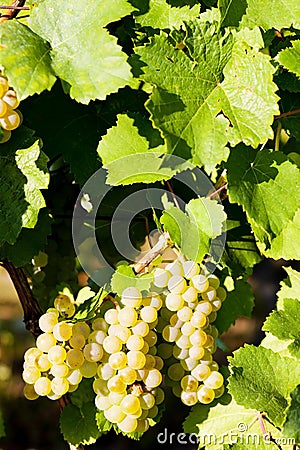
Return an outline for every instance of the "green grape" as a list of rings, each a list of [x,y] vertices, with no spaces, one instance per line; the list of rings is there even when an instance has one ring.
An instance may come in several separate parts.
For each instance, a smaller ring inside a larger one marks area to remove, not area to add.
[[[205,380],[210,374],[211,372],[210,366],[203,364],[198,364],[193,370],[192,368],[191,374],[196,380],[201,381]]]
[[[136,350],[134,351],[140,350],[143,348],[144,344],[145,341],[144,341],[143,337],[142,337],[138,335],[131,335],[128,339],[126,343],[126,346],[128,350]]]
[[[212,287],[210,285],[206,291],[202,293],[202,297],[204,300],[212,302],[216,297],[216,290]]]
[[[157,341],[157,335],[155,331],[151,330],[150,330],[148,334],[145,336],[144,340],[148,343],[149,347],[151,347],[155,345]]]
[[[69,367],[65,364],[54,364],[51,368],[50,373],[55,377],[67,377],[69,374]],[[74,384],[78,384],[76,383],[71,383]]]
[[[77,385],[81,382],[82,378],[82,375],[80,371],[81,370],[75,369],[71,370],[70,370],[68,375],[66,378],[70,385]]]
[[[154,286],[158,287],[159,288],[163,288],[167,286],[168,284],[168,282],[172,275],[170,271],[160,268],[156,268],[154,272],[154,278],[153,282]]]
[[[16,109],[19,105],[20,104],[19,100],[18,100],[15,92],[13,89],[9,89],[2,98],[2,101],[6,103],[11,109]]]
[[[44,353],[41,350],[36,347],[30,347],[32,348],[27,349],[24,355],[24,361],[29,365],[33,366],[35,365],[35,361]]]
[[[81,349],[84,347],[86,339],[85,338],[82,334],[76,334],[70,338],[69,341],[70,346],[74,348],[75,349]]]
[[[142,295],[140,291],[136,288],[134,287],[131,287],[124,289],[123,293],[122,291],[121,301],[125,307],[126,306],[136,308],[140,307],[142,303]]]
[[[99,317],[95,319],[94,319],[92,323],[92,329],[96,331],[102,331],[107,332],[109,326],[108,325],[104,318]]]
[[[174,381],[180,381],[183,377],[185,373],[185,371],[183,367],[178,363],[174,363],[176,364],[172,364],[168,369],[167,373],[169,378]]]
[[[41,376],[41,372],[35,367],[27,367],[25,368],[24,369],[22,375],[24,381],[28,384],[34,384]]]
[[[47,354],[42,354],[36,358],[35,362],[35,366],[42,372],[47,372],[51,367],[51,362],[50,362]]]
[[[107,396],[97,395],[95,398],[95,404],[98,409],[103,411],[109,409],[112,405]]]
[[[50,393],[51,389],[51,386],[52,382],[46,377],[39,377],[34,384],[34,389],[37,395],[42,396],[46,396]]]
[[[79,369],[83,377],[87,378],[91,378],[95,376],[97,372],[98,366],[96,362],[92,362],[88,361],[85,360]]]
[[[159,370],[158,370],[154,368],[149,370],[147,375],[143,380],[147,388],[153,388],[157,387],[161,384],[162,380],[162,375]]]
[[[111,407],[105,410],[104,409],[104,414],[107,420],[108,420],[112,423],[117,423],[121,422],[125,419],[125,415],[123,411],[121,410],[120,406],[116,405],[112,405]]]
[[[2,130],[2,136],[0,140],[0,144],[6,143],[11,137],[11,131],[3,129]]]
[[[57,296],[54,301],[54,306],[59,312],[63,314],[69,308],[71,304],[71,298],[64,294],[61,294]]]
[[[110,391],[118,393],[122,393],[126,391],[126,385],[122,379],[119,375],[115,375],[109,380],[108,381],[107,386]]]
[[[200,301],[195,308],[195,311],[200,312],[207,316],[211,313],[213,309],[212,304],[208,301]]]
[[[119,321],[120,324],[126,327],[131,327],[137,324],[137,313],[135,309],[130,307],[125,307],[121,309],[120,309],[118,317]]]
[[[206,386],[212,389],[219,389],[223,384],[224,380],[222,374],[216,371],[213,371],[205,380],[204,382],[205,386]]]
[[[212,402],[214,400],[215,396],[214,390],[206,386],[202,385],[199,389],[197,394],[199,402],[204,404],[208,404]]]
[[[129,414],[135,414],[140,408],[140,403],[139,398],[131,394],[127,394],[122,400],[120,405],[121,409],[126,415]]]
[[[199,274],[200,270],[200,268],[198,264],[193,261],[189,260],[187,261],[185,261],[182,266],[183,266],[184,276],[185,278],[190,279],[195,276]]]
[[[189,356],[189,350],[187,349],[182,349],[177,346],[174,346],[173,351],[173,356],[177,359],[179,360],[188,358]]]
[[[194,302],[196,301],[198,296],[198,292],[193,286],[189,286],[182,294],[182,296],[183,300],[189,304]]]
[[[221,397],[224,393],[225,389],[223,384],[220,388],[216,389],[214,389],[215,397],[216,398],[217,398]]]
[[[39,335],[36,341],[37,348],[41,350],[42,352],[46,352],[47,353],[51,347],[55,346],[56,342],[56,340],[52,333],[41,333],[43,334]]]
[[[93,382],[93,389],[94,391],[97,395],[108,396],[110,391],[109,390],[107,383],[108,382],[99,378],[96,378]]]
[[[197,329],[191,334],[189,338],[192,345],[193,346],[204,346],[206,342],[207,338],[207,334],[202,330],[201,329]]]
[[[184,370],[189,371],[193,370],[193,369],[197,366],[198,362],[197,360],[191,357],[189,357],[184,360],[180,360],[180,363],[184,369]]]
[[[72,335],[72,324],[63,321],[56,324],[53,328],[53,335],[57,340],[58,341],[62,341],[60,342],[66,341],[70,339]]]
[[[155,366],[154,368],[160,371],[160,369],[161,371],[164,365],[164,362],[162,358],[159,356],[154,355],[156,356],[154,356],[155,360]],[[150,354],[149,356],[151,356]]]
[[[130,336],[131,336],[131,332],[129,328],[126,327],[119,324],[114,324],[116,325],[111,325],[108,330],[108,335],[111,336],[115,336],[119,338],[122,344],[126,343]]]
[[[172,275],[184,276],[184,270],[181,262],[177,260],[173,262],[166,265],[165,270],[169,271]]]
[[[163,343],[162,343],[158,345],[157,349],[158,353],[163,359],[167,359],[171,357],[172,355],[173,350],[173,346],[169,344]]]
[[[130,367],[125,367],[117,372],[121,380],[128,385],[130,385],[134,383],[136,379],[137,375],[136,370]]]
[[[138,370],[143,368],[146,362],[146,358],[144,354],[140,351],[136,351],[130,350],[127,354],[128,366],[132,368],[133,369]]]
[[[177,311],[177,316],[180,321],[185,322],[190,321],[192,317],[193,313],[192,309],[187,306],[184,306],[184,307]],[[184,297],[184,294],[183,295]]]
[[[138,335],[142,337],[145,337],[149,332],[149,324],[141,320],[138,320],[135,326],[132,327],[131,330],[133,334]],[[128,335],[128,338],[123,342],[126,342],[129,337]]]
[[[48,352],[48,357],[49,361],[53,364],[62,364],[66,360],[67,354],[65,348],[60,345],[55,345],[51,347]]]
[[[173,387],[172,385],[172,392],[175,397],[181,398],[181,392],[182,394],[181,386],[177,384],[176,383]]]
[[[88,324],[84,322],[75,322],[77,323],[73,324],[72,331],[72,337],[79,335],[83,335],[85,339],[89,339],[88,338],[90,334],[90,328]],[[94,320],[93,325],[95,322]]]
[[[34,388],[34,385],[32,384],[25,384],[23,391],[24,397],[29,400],[34,400],[38,398],[39,396],[39,394],[37,394]]]
[[[39,319],[39,326],[42,332],[50,333],[52,332],[54,327],[58,322],[58,318],[56,313],[52,312],[46,312],[46,313],[42,315]]]
[[[0,118],[0,124],[3,129],[10,131],[14,130],[20,125],[21,121],[20,114],[19,116],[18,112],[8,107],[7,106],[7,111],[4,113],[6,114],[1,117]]]
[[[178,275],[174,275],[169,279],[168,284],[168,288],[171,293],[178,294],[182,294],[186,289],[187,285],[185,280],[182,276]]]
[[[181,333],[180,333],[179,329],[168,325],[163,329],[162,334],[162,335],[165,341],[170,342],[174,342],[179,338]]]
[[[184,301],[182,297],[182,295],[175,293],[172,292],[168,294],[166,298],[166,307],[171,311],[177,311],[181,309],[184,305]]]
[[[183,391],[190,392],[196,392],[198,388],[198,382],[196,378],[193,377],[195,376],[189,375],[185,375],[181,380],[181,386]]]
[[[183,349],[187,349],[191,347],[191,344],[188,336],[180,335],[180,337],[176,340],[176,344],[179,348]]]
[[[110,391],[108,396],[109,400],[110,401],[112,405],[120,405],[123,398],[127,395],[125,391],[121,393],[114,392]]]
[[[199,292],[202,293],[206,291],[209,287],[209,283],[207,279],[204,275],[200,274],[196,275],[191,278],[191,283],[194,288]]]
[[[148,416],[151,420],[151,418],[155,418],[157,416],[158,412],[158,408],[155,404],[148,412]]]
[[[181,394],[181,399],[184,404],[188,406],[192,406],[196,404],[198,400],[196,392],[188,392],[182,391]]]
[[[200,360],[204,355],[205,351],[203,347],[196,346],[192,346],[189,350],[189,357],[195,360]]]
[[[212,323],[216,320],[217,314],[215,311],[212,311],[209,315],[210,316],[207,316],[210,324],[211,323]]]
[[[108,336],[104,339],[103,344],[103,348],[107,353],[112,354],[121,351],[122,347],[122,343],[120,339],[118,337],[114,336]]]
[[[158,406],[159,405],[164,402],[165,397],[164,390],[159,387],[154,390],[155,402]]]
[[[208,277],[209,285],[215,289],[217,289],[220,285],[220,281],[218,277],[216,275],[210,274]]]
[[[149,393],[143,393],[143,394],[139,396],[140,404],[141,408],[145,410],[148,410],[152,408],[155,404],[155,398],[153,394]]]
[[[118,316],[119,314],[117,310],[113,308],[109,309],[105,312],[104,317],[105,321],[110,325],[113,325],[118,324],[119,320],[118,321]]]
[[[218,287],[216,290],[216,294],[218,298],[222,301],[226,300],[227,294],[226,290],[222,287]]]
[[[51,382],[51,390],[52,390],[54,394],[61,396],[62,396],[67,393],[69,388],[69,384],[66,378],[60,377],[54,377]]]
[[[142,419],[138,419],[137,424],[137,428],[136,426],[135,432],[139,433],[143,433],[147,431],[149,428],[149,422],[146,417]]]
[[[94,342],[90,343],[89,343],[84,347],[83,352],[84,356],[87,361],[94,362],[100,361],[103,355],[103,347],[98,344]]]
[[[144,298],[142,302],[143,306],[150,306],[158,310],[162,307],[163,303],[161,296],[155,293],[149,293],[149,296],[145,298]]]
[[[181,326],[182,326],[184,322],[181,320],[179,318],[177,313],[176,313],[172,315],[169,320],[170,325],[176,328],[181,328]]]
[[[83,365],[84,361],[84,355],[82,351],[78,349],[71,349],[67,352],[66,357],[66,362],[68,366],[72,369],[76,369],[81,367]]]
[[[181,330],[182,335],[189,336],[193,334],[196,329],[195,328],[192,324],[191,322],[187,322],[182,325]]]
[[[216,298],[214,298],[216,299],[211,302],[212,306],[212,310],[214,311],[218,311],[221,307],[222,305],[222,301],[220,299]]]
[[[101,379],[106,380],[110,379],[110,378],[116,374],[116,370],[112,368],[111,364],[109,363],[102,363],[102,364],[98,366],[97,373],[97,374]],[[112,354],[111,356],[113,356]]]
[[[155,356],[148,354],[145,355],[146,359],[146,360],[144,368],[147,369],[151,369],[155,367],[156,361]]]
[[[125,368],[127,364],[127,355],[123,352],[122,351],[110,355],[109,358],[108,362],[112,369],[117,370],[119,370]]]
[[[119,429],[125,433],[130,433],[136,430],[137,426],[137,419],[127,416],[122,421],[118,423],[118,427],[121,428]]]
[[[147,323],[152,323],[156,321],[157,319],[157,311],[154,307],[150,306],[144,306],[140,311],[140,316],[143,321]]]

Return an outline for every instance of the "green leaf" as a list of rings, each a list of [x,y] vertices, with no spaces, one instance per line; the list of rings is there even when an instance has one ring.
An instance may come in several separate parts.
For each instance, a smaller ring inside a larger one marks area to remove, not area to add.
[[[248,7],[241,23],[242,26],[251,26],[249,27],[258,26],[266,30],[273,28],[279,30],[283,28],[288,28],[292,25],[296,28],[300,28],[300,6],[298,0],[288,0],[276,2],[272,0],[247,0]]]
[[[93,402],[95,398],[95,393],[92,386],[93,384],[93,379],[83,378],[79,385],[77,389],[71,393],[70,394],[71,401],[73,405],[74,405],[80,409],[87,403],[89,402]]]
[[[251,317],[251,313],[253,309],[254,305],[254,299],[251,287],[244,279],[239,279],[235,281],[235,285],[234,290],[227,293],[227,296],[223,303],[221,308],[218,312],[217,317],[214,323],[218,330],[220,334],[227,330],[232,323],[233,325],[238,317]]]
[[[246,213],[249,222],[255,235],[258,240],[257,245],[261,252],[267,256],[275,258],[296,259],[300,256],[300,239],[298,231],[300,226],[300,211],[298,210],[300,198],[300,192],[294,188],[300,183],[300,172],[297,166],[286,160],[286,156],[279,152],[272,152],[265,149],[256,153],[251,149],[240,145],[232,150],[227,164],[228,172],[228,189],[230,201],[240,204]],[[280,203],[280,209],[277,208]]]
[[[111,282],[111,287],[112,291],[116,293],[120,296],[125,288],[130,287],[135,287],[142,291],[144,290],[148,292],[153,278],[153,274],[135,275],[134,271],[130,266],[120,265],[116,270],[112,277]]]
[[[240,21],[246,10],[247,6],[247,0],[218,0],[218,6],[220,10],[221,16],[221,25],[224,27],[232,26],[233,27],[238,27]]]
[[[98,428],[101,434],[104,433],[108,432],[112,427],[112,423],[105,418],[104,413],[103,411],[98,410],[96,414],[96,420]]]
[[[23,227],[28,228],[34,228],[37,222],[39,210],[46,206],[44,198],[41,192],[41,189],[47,189],[50,179],[47,167],[48,158],[40,151],[40,142],[36,141],[31,147],[24,149],[17,150],[16,155],[16,163],[21,172],[26,176],[27,182],[24,187],[25,199],[29,205],[27,208],[26,212],[22,217]]]
[[[300,273],[290,267],[284,267],[284,269],[287,273],[289,277],[289,278],[288,282],[287,280],[283,281],[280,283],[281,287],[277,294],[278,300],[277,305],[278,309],[283,309],[283,300],[287,298],[294,299],[298,299],[299,301],[300,283]]]
[[[205,197],[192,200],[186,205],[186,214],[174,206],[163,212],[160,220],[166,230],[169,232],[171,240],[177,244],[181,249],[182,253],[187,257],[197,262],[201,263],[205,255],[212,252],[210,247],[211,239],[221,235],[226,217],[223,206],[214,201]]]
[[[177,7],[173,7],[165,0],[149,0],[149,9],[146,13],[141,15],[137,15],[136,21],[144,27],[146,26],[150,26],[154,28],[169,29],[174,28],[178,28],[182,25],[183,21],[191,20],[195,18],[199,15],[200,9],[199,5],[196,5],[191,8],[188,6]]]
[[[5,436],[5,432],[4,423],[2,415],[2,411],[0,409],[0,438],[4,437]]]
[[[287,48],[281,51],[278,55],[278,60],[282,66],[283,65],[286,68],[291,72],[295,73],[299,78],[300,76],[300,65],[299,61],[300,57],[300,42],[299,40],[297,41],[292,41],[292,48]]]
[[[156,142],[157,131],[149,126],[149,121],[138,115],[139,127],[135,120],[125,115],[118,115],[117,125],[108,130],[107,134],[101,140],[98,147],[98,153],[102,160],[103,165],[108,171],[107,184],[114,185],[125,185],[139,182],[148,183],[169,179],[180,170],[183,170],[191,166],[187,163],[182,163],[182,159],[178,162],[178,166],[174,167],[174,160],[168,155],[166,155],[166,148],[163,144],[150,148],[152,141]],[[147,138],[143,135],[147,129]],[[142,135],[139,130],[143,130]]]
[[[5,75],[9,78],[9,83],[15,90],[19,99],[22,100],[31,95],[41,92],[46,89],[50,90],[54,83],[56,78],[51,67],[50,50],[49,44],[40,37],[31,31],[26,25],[15,20],[13,21],[6,21],[1,24],[0,33],[0,66],[3,66]]]
[[[271,126],[274,114],[279,114],[275,92],[276,86],[272,80],[274,69],[268,56],[259,53],[258,48],[252,49],[241,37],[233,47],[234,39],[231,34],[222,35],[220,31],[216,31],[216,25],[194,20],[187,25],[187,36],[184,42],[188,48],[189,54],[170,45],[166,35],[156,36],[149,45],[137,48],[136,52],[147,66],[142,66],[143,74],[141,78],[155,86],[147,104],[152,119],[166,139],[168,151],[176,154],[185,155],[192,154],[193,162],[203,166],[209,174],[217,164],[228,157],[227,143],[236,144],[241,141],[255,147],[273,137]]]
[[[70,443],[76,446],[80,444],[88,445],[94,443],[100,435],[96,420],[96,416],[97,410],[93,402],[84,403],[81,409],[74,405],[69,405],[64,408],[61,414],[60,421],[60,428],[65,440]]]
[[[273,311],[266,320],[263,326],[263,330],[271,332],[275,336],[276,336],[281,340],[293,340],[293,342],[289,344],[288,348],[292,355],[297,356],[300,360],[300,325],[299,321],[300,313],[300,304],[299,300],[295,299],[284,299],[283,302],[283,310]]]
[[[234,357],[229,357],[231,375],[229,379],[229,391],[233,396],[237,403],[242,405],[247,408],[252,408],[266,413],[275,426],[281,427],[285,420],[285,414],[290,402],[290,394],[300,382],[300,367],[298,363],[295,359],[284,357],[266,348],[249,345],[245,345],[245,347],[234,352]]]
[[[69,0],[67,8],[60,0],[49,0],[37,4],[33,9],[29,20],[31,28],[51,44],[51,49],[52,66],[56,74],[70,86],[70,93],[71,97],[82,103],[89,103],[90,100],[103,99],[110,93],[116,91],[130,82],[132,77],[126,55],[117,43],[117,38],[109,34],[105,27],[110,23],[117,21],[133,11],[132,7],[126,0],[115,0],[113,9],[110,0],[104,0],[96,3],[92,0]]]
[[[295,439],[296,443],[300,444],[300,425],[299,427],[300,421],[300,385],[291,393],[291,398],[292,400],[289,408],[286,414],[286,420],[283,427],[283,433],[284,435]]]
[[[17,267],[23,266],[31,261],[33,257],[37,255],[39,251],[44,249],[47,242],[47,238],[51,233],[51,223],[52,221],[49,215],[49,210],[44,209],[39,212],[39,214],[37,223],[34,229],[29,229],[23,228],[18,236],[16,242],[12,245],[5,243],[0,249],[0,259],[7,259],[13,263]]]
[[[108,292],[103,289],[100,289],[97,295],[92,291],[90,291],[89,296],[87,299],[80,304],[73,318],[75,320],[88,320],[95,316],[95,310],[101,305],[103,300],[108,293]],[[78,300],[77,298],[76,303]]]

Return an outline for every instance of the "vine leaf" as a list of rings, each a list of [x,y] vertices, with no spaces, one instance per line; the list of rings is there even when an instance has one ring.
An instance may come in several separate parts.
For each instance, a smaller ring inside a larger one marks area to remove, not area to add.
[[[21,126],[19,129],[14,132],[8,143],[2,144],[1,149],[0,162],[0,166],[2,177],[2,192],[0,202],[1,217],[0,226],[0,242],[6,241],[10,244],[14,244],[23,227],[30,228],[34,228],[37,222],[39,210],[45,206],[45,202],[40,190],[47,188],[49,181],[49,176],[46,165],[47,159],[40,149],[40,144],[33,136],[33,131]]]
[[[284,357],[268,349],[251,345],[245,345],[245,347],[234,352],[234,357],[229,357],[231,375],[229,379],[229,391],[233,396],[237,403],[242,405],[247,408],[252,408],[266,413],[273,424],[279,427],[285,422],[285,414],[290,402],[290,394],[300,382],[300,367],[298,361],[292,358]],[[289,376],[292,372],[293,376]]]
[[[257,418],[255,409],[246,408],[238,404],[232,399],[230,403],[222,404],[220,403],[215,406],[207,408],[206,406],[198,405],[194,407],[184,423],[184,431],[188,433],[197,431],[199,440],[200,448],[205,445],[205,448],[210,448],[215,449],[217,444],[223,444],[236,442],[244,434],[239,427],[243,427],[243,431],[258,438],[261,434],[261,430],[258,421],[254,421]],[[267,431],[274,437],[282,436],[280,431],[271,424],[266,422]],[[267,442],[266,447],[262,446],[263,442],[263,436],[259,442],[259,448],[270,448]],[[201,410],[204,406],[207,410],[205,414]],[[246,443],[251,445],[251,439]]]
[[[284,268],[287,273],[289,277],[289,280],[285,280],[280,283],[281,287],[277,294],[278,300],[277,305],[278,309],[283,309],[283,303],[284,299],[288,298],[293,299],[299,299],[300,285],[300,273],[290,267],[286,267]]]
[[[287,48],[281,51],[278,55],[278,60],[282,66],[283,65],[286,68],[291,72],[295,73],[299,78],[300,76],[300,65],[299,61],[300,55],[300,41],[292,41],[292,46],[291,48]]]
[[[186,25],[187,35],[184,41],[189,51],[189,54],[175,48],[170,44],[166,35],[156,36],[149,45],[137,48],[136,52],[141,60],[142,79],[155,86],[147,104],[155,126],[159,128],[166,139],[168,151],[176,154],[191,155],[194,163],[204,166],[205,170],[209,173],[223,160],[227,159],[229,153],[226,145],[228,141],[233,145],[242,141],[255,147],[273,137],[271,126],[274,114],[279,114],[277,102],[278,98],[275,94],[276,86],[272,80],[274,69],[268,56],[259,53],[258,48],[252,49],[242,38],[235,41],[231,34],[222,35],[220,31],[216,32],[216,25],[194,20]]]
[[[15,90],[19,99],[22,100],[31,95],[41,92],[46,89],[50,90],[54,83],[56,78],[52,69],[50,55],[49,56],[50,49],[49,44],[33,32],[25,25],[15,20],[2,23],[0,29],[0,64],[4,69],[4,74],[8,77],[9,83]]]
[[[273,28],[279,30],[283,28],[288,28],[292,25],[296,28],[300,28],[300,6],[298,0],[288,0],[277,2],[272,1],[274,0],[247,0],[248,6],[246,13],[243,17],[241,22],[242,26],[251,26],[249,27],[258,26],[266,30]]]
[[[134,119],[120,113],[118,117],[117,125],[108,130],[107,134],[101,140],[98,147],[98,153],[102,160],[103,165],[108,171],[107,184],[114,185],[125,185],[139,182],[148,183],[169,179],[179,171],[189,167],[191,165],[183,160],[178,158],[178,166],[174,167],[174,158],[166,154],[166,147],[163,145],[156,145],[153,149],[151,143],[157,143],[156,135],[158,131],[149,126],[149,121],[137,115],[139,124],[137,125]],[[141,135],[140,130],[144,134],[147,129],[147,137]]]
[[[52,66],[56,75],[66,82],[69,86],[71,97],[82,103],[87,103],[91,100],[98,99],[105,99],[107,95],[130,83],[132,78],[126,55],[117,43],[117,38],[109,34],[105,27],[110,23],[117,21],[133,11],[133,7],[124,0],[115,0],[113,9],[109,0],[105,0],[96,3],[92,0],[70,0],[67,7],[59,0],[49,0],[45,2],[39,2],[32,10],[29,22],[31,29],[49,42],[52,48],[51,52]]]
[[[299,426],[300,420],[300,385],[291,393],[291,400],[292,398],[291,404],[286,414],[286,420],[284,424],[283,430],[283,434],[290,438],[294,438],[298,444],[300,441],[300,430]]]
[[[96,417],[97,409],[92,401],[83,404],[81,408],[78,407],[72,404],[65,407],[61,413],[60,422],[60,428],[65,440],[76,446],[80,444],[88,445],[94,443],[101,434],[97,426]]]
[[[221,15],[221,26],[226,27],[231,26],[238,27],[240,21],[242,17],[245,12],[247,5],[247,0],[218,0],[218,7],[220,11]]]
[[[175,27],[179,28],[183,21],[191,20],[195,18],[199,15],[200,9],[199,5],[195,5],[192,7],[187,6],[177,7],[173,7],[165,0],[149,0],[149,10],[145,13],[141,15],[136,13],[136,20],[142,27],[149,26],[154,28],[169,29]]]
[[[136,276],[133,270],[130,266],[120,265],[116,270],[112,277],[111,282],[111,287],[112,291],[116,293],[120,296],[125,288],[133,286],[137,288],[141,291],[146,290],[144,291],[149,291],[149,289],[153,279],[153,274],[148,274]]]
[[[299,239],[300,217],[299,203],[300,199],[300,193],[295,188],[300,182],[300,172],[297,166],[288,161],[285,155],[279,152],[272,152],[266,149],[256,153],[251,149],[240,145],[232,150],[227,164],[228,172],[228,190],[230,201],[241,205],[246,213],[249,222],[255,235],[258,240],[257,245],[261,252],[267,256],[276,259],[282,258],[289,259],[298,259],[300,255],[300,243]],[[278,209],[279,203],[281,207]]]
[[[235,281],[235,285],[233,290],[227,293],[227,297],[224,301],[215,321],[214,324],[217,328],[220,334],[224,332],[229,328],[231,324],[234,324],[237,318],[242,316],[245,317],[251,317],[251,313],[254,306],[254,299],[252,291],[250,285],[243,279],[239,279]]]
[[[211,254],[213,250],[211,244],[211,240],[221,235],[226,217],[223,206],[217,203],[217,201],[206,198],[199,198],[190,201],[186,206],[186,213],[175,207],[171,207],[164,211],[160,220],[164,227],[169,233],[171,240],[177,244],[181,249],[183,254],[188,258],[201,263],[206,253]]]

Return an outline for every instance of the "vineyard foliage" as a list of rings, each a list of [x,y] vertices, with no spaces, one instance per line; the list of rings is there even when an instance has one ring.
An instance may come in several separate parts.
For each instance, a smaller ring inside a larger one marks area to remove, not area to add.
[[[43,312],[52,307],[59,292],[68,295],[77,307],[70,321],[90,323],[107,312],[107,298],[120,298],[125,288],[134,287],[147,296],[153,288],[153,271],[164,263],[165,247],[146,264],[142,276],[136,272],[136,251],[153,237],[157,228],[167,239],[167,245],[199,264],[206,273],[213,271],[229,291],[209,329],[218,346],[223,350],[222,335],[241,316],[251,317],[254,300],[247,280],[255,265],[265,257],[286,261],[286,278],[281,284],[276,307],[262,325],[266,335],[259,346],[245,345],[228,358],[230,366],[220,368],[225,380],[225,392],[208,404],[193,405],[182,427],[186,433],[215,434],[216,442],[205,447],[223,450],[257,448],[254,444],[232,441],[228,436],[243,422],[249,432],[258,433],[263,438],[262,420],[271,441],[261,441],[260,448],[277,449],[277,443],[288,439],[295,444],[300,443],[299,421],[300,385],[300,274],[289,265],[300,257],[300,6],[297,0],[276,1],[268,0],[100,0],[36,0],[25,2],[29,9],[0,24],[0,73],[20,102],[16,110],[22,121],[7,140],[0,109],[0,178],[0,258],[23,268]],[[60,425],[64,439],[74,445],[93,443],[113,426],[95,403],[91,379],[86,377],[70,395],[71,402],[62,411]],[[132,248],[125,256],[115,244],[114,233],[122,240],[131,240]],[[73,245],[72,220],[74,211],[73,235],[78,232],[77,220],[81,219],[80,245]],[[87,271],[89,287],[78,286],[78,274]],[[115,430],[139,439],[142,433],[127,432],[114,426]],[[164,408],[161,404],[151,426],[160,419]],[[141,208],[135,210],[140,193],[146,199]],[[91,192],[86,185],[98,171]],[[6,433],[0,415],[0,436]],[[103,259],[99,259],[95,246],[100,248]],[[214,327],[218,329],[219,339],[214,336]],[[115,273],[106,270],[103,260]],[[124,226],[122,217],[130,223]]]

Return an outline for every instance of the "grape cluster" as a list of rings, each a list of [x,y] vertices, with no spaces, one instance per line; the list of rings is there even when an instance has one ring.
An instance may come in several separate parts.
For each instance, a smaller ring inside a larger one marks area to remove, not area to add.
[[[95,402],[98,409],[102,410],[106,419],[115,424],[122,431],[127,433],[134,432],[144,433],[152,422],[148,419],[154,419],[158,413],[158,405],[164,401],[164,392],[159,386],[162,381],[163,360],[158,356],[156,347],[157,335],[154,329],[158,321],[158,312],[162,306],[162,299],[158,294],[149,292],[143,299],[141,292],[136,287],[131,287],[124,290],[121,297],[122,306],[115,309],[108,309],[104,315],[104,319],[98,319],[99,326],[101,320],[101,329],[96,334],[96,339],[103,345],[104,353],[101,363],[98,368],[97,375],[93,385],[96,396]]]
[[[177,260],[163,268],[156,269],[154,276],[154,283],[157,288],[164,289],[165,305],[161,312],[161,316],[158,328],[167,344],[163,343],[158,348],[161,356],[167,360],[167,369],[166,380],[172,387],[173,393],[181,399],[183,403],[189,406],[199,403],[207,404],[223,394],[224,390],[222,374],[218,372],[218,364],[213,360],[212,356],[216,349],[215,340],[218,336],[218,330],[211,324],[216,319],[216,315],[226,297],[226,290],[220,286],[219,279],[214,275],[207,273],[203,268],[201,274],[201,266],[192,261],[181,262]]]
[[[69,319],[75,314],[75,305],[67,295],[62,294],[57,296],[54,302],[54,308],[50,308],[40,317],[39,322],[40,329],[43,333],[39,335],[36,341],[36,347],[29,348],[25,353],[24,358],[24,367],[22,376],[25,382],[24,393],[25,397],[32,400],[40,396],[46,396],[51,399],[56,400],[65,394],[76,390],[83,377],[89,378],[95,375],[98,367],[97,362],[103,357],[103,351],[102,346],[93,341],[90,326],[84,322],[71,323]]]
[[[0,143],[6,143],[10,138],[11,134],[11,130],[15,129],[20,125],[21,119],[20,113],[16,109],[19,104],[15,91],[11,88],[9,86],[7,78],[0,73],[0,125],[3,131],[3,135]]]

